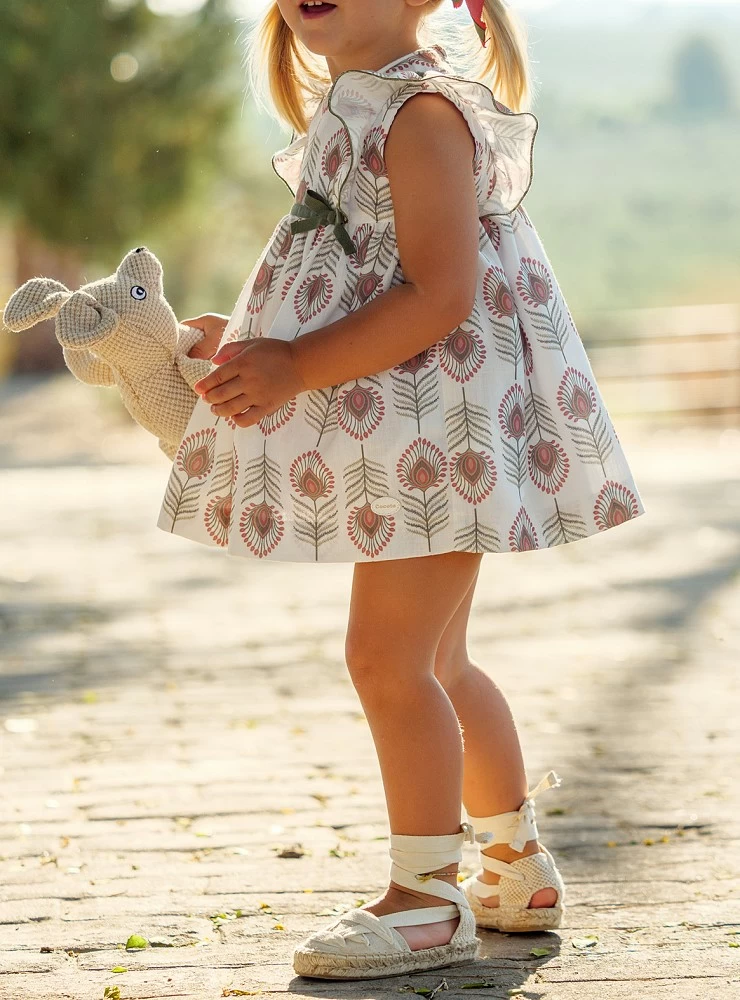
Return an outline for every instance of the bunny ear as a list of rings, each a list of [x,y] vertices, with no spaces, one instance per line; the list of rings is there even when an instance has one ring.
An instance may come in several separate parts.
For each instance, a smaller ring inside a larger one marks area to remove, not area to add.
[[[63,283],[50,278],[34,277],[25,282],[21,287],[12,294],[5,307],[3,314],[3,322],[11,331],[20,332],[31,327],[44,320],[56,316],[62,306],[72,293]]]

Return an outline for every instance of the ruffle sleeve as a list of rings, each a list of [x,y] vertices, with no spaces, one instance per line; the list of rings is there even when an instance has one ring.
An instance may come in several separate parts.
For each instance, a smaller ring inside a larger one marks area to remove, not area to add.
[[[385,174],[384,147],[393,119],[406,100],[419,93],[439,93],[448,98],[463,114],[475,142],[474,171],[480,214],[503,215],[516,210],[530,187],[533,173],[533,148],[539,120],[530,112],[513,113],[494,98],[490,89],[481,82],[445,74],[431,74],[415,79],[388,77],[363,70],[350,70],[340,74],[328,93],[326,111],[342,123],[349,141],[350,156],[346,158],[344,179],[339,188],[339,202],[343,205],[347,199],[347,187],[357,173],[369,171],[377,177]]]
[[[295,195],[299,181],[302,163],[307,142],[307,134],[295,136],[295,132],[291,143],[274,154],[271,159],[272,166],[275,172],[287,185],[291,191]]]
[[[307,133],[300,134],[293,131],[291,137],[291,142],[284,148],[275,152],[271,159],[273,170],[286,184],[294,196],[296,195],[307,150],[312,144],[326,109],[326,101],[327,93],[320,101],[310,107],[310,118]]]

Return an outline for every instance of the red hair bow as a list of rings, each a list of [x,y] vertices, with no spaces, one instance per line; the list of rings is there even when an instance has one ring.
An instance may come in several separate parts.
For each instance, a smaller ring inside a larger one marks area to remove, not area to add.
[[[477,30],[482,45],[485,47],[486,41],[486,25],[482,17],[483,12],[484,0],[464,0]],[[462,6],[463,0],[452,0],[454,8],[457,9]]]

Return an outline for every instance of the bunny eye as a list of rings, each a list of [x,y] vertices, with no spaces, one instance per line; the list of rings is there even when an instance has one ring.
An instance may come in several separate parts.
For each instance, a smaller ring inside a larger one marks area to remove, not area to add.
[[[133,298],[140,301],[146,298],[147,294],[146,290],[141,286],[136,285],[131,288],[130,293]]]

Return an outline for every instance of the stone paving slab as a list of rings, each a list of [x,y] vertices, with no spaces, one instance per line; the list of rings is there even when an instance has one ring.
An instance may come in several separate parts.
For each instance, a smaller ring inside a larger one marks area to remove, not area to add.
[[[106,987],[117,986],[122,1000],[236,995],[395,998],[408,986],[440,989],[440,996],[569,1000],[734,1000],[740,989],[740,905],[739,760],[740,546],[740,431],[691,428],[661,432],[618,428],[650,516],[601,537],[539,553],[484,558],[470,624],[470,653],[503,686],[517,719],[531,782],[552,767],[564,778],[561,788],[537,801],[541,838],[557,857],[568,887],[567,922],[558,932],[518,935],[482,931],[477,962],[415,976],[343,983],[297,978],[290,967],[293,946],[332,915],[381,893],[389,868],[384,800],[370,732],[343,663],[351,565],[266,564],[236,559],[162,532],[154,526],[169,465],[149,436],[131,424],[107,391],[86,391],[63,373],[48,380],[20,379],[0,386],[0,786],[0,1000],[102,1000]],[[145,952],[124,950],[132,932],[150,940]],[[474,870],[475,850],[464,846],[462,873]],[[571,942],[590,933],[599,940],[585,951]]]

